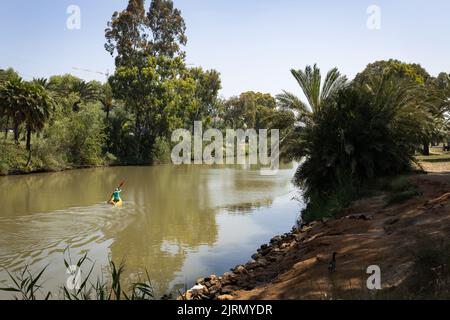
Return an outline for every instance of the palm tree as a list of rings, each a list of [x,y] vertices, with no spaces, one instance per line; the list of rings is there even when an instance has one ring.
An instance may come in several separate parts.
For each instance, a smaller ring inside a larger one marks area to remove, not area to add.
[[[290,111],[287,113],[278,113],[278,117],[283,116],[279,119],[274,119],[274,121],[283,125],[279,128],[284,128],[284,134],[281,138],[282,145],[281,148],[281,153],[289,159],[298,152],[296,149],[299,144],[299,140],[301,135],[302,127],[313,123],[313,114],[320,112],[325,102],[339,91],[347,86],[348,82],[346,77],[340,74],[337,68],[334,68],[328,72],[323,83],[320,71],[316,64],[312,67],[307,65],[305,70],[299,70],[291,69],[291,72],[307,100],[307,102],[302,101],[302,99],[292,92],[283,91],[283,93],[276,96],[278,104],[281,110]],[[286,121],[286,117],[291,120]]]
[[[314,66],[306,66],[305,71],[292,69],[291,72],[301,89],[307,100],[307,103],[303,102],[300,98],[293,93],[284,90],[282,94],[277,95],[277,99],[280,107],[286,109],[294,111],[298,114],[298,120],[302,122],[307,121],[312,114],[320,111],[324,101],[346,86],[347,84],[347,80],[346,76],[340,74],[337,68],[331,69],[327,74],[324,82],[322,83],[320,70],[315,63]]]
[[[26,144],[27,150],[31,151],[31,135],[32,131],[38,131],[42,129],[50,114],[53,101],[42,86],[25,82],[21,79],[13,79],[2,85],[0,89],[0,116],[5,116],[13,121],[14,125],[14,136],[17,145],[19,138],[19,126],[25,122],[27,131]]]
[[[42,86],[29,83],[31,84],[27,84],[29,92],[29,101],[25,104],[22,112],[23,114],[23,118],[26,124],[27,135],[26,138],[26,147],[27,151],[31,151],[31,135],[32,131],[38,132],[44,128],[45,123],[50,116],[53,101],[46,91]]]
[[[77,94],[78,94],[79,98],[77,102],[74,103],[73,107],[73,111],[77,112],[80,108],[80,104],[83,102],[87,102],[94,101],[98,99],[99,95],[98,89],[90,82],[87,82],[83,80],[80,80],[73,84],[72,88],[71,86],[71,91]]]
[[[19,129],[20,125],[23,121],[22,114],[18,111],[20,111],[20,106],[24,103],[25,99],[23,94],[24,90],[24,81],[20,78],[15,78],[8,81],[3,82],[0,88],[0,117],[5,117],[8,123],[11,119],[13,125],[14,131],[14,139],[17,145],[19,142]]]
[[[112,90],[110,85],[106,84],[103,89],[102,95],[101,96],[99,100],[102,103],[103,109],[106,113],[106,121],[110,120],[109,119],[109,115],[111,111],[115,106],[114,105],[114,100]]]

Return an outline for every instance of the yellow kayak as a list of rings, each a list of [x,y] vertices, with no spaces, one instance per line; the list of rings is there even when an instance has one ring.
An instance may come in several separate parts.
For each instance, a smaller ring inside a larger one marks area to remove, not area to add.
[[[123,202],[121,198],[118,202],[114,202],[114,201],[113,197],[109,202],[110,204],[116,207],[121,207],[123,204]]]

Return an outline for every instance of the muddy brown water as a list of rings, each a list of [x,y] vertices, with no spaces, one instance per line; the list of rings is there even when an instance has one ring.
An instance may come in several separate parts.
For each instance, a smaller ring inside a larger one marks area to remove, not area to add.
[[[125,263],[125,282],[136,281],[148,271],[157,295],[161,295],[185,286],[191,286],[198,277],[214,273],[220,274],[241,263],[245,263],[261,244],[267,242],[273,235],[289,231],[297,219],[301,206],[298,201],[291,199],[298,194],[290,182],[294,173],[294,166],[288,166],[274,176],[261,176],[259,170],[220,166],[169,166],[101,168],[20,176],[0,177],[0,268],[0,286],[7,286],[11,283],[5,270],[16,273],[28,266],[32,272],[48,267],[43,276],[45,290],[53,290],[55,298],[67,281],[67,271],[64,265],[64,258],[74,261],[87,252],[90,260],[84,263],[87,269],[94,263],[92,278],[103,277],[110,260]],[[125,179],[123,195],[124,203],[123,208],[115,208],[105,203],[116,184]],[[0,293],[0,298],[9,298],[10,294]]]

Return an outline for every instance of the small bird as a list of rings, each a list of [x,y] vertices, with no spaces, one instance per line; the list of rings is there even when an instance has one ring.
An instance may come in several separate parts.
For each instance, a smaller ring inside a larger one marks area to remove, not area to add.
[[[332,260],[329,263],[328,270],[330,273],[334,273],[336,270],[336,257],[337,253],[335,252],[333,252]]]

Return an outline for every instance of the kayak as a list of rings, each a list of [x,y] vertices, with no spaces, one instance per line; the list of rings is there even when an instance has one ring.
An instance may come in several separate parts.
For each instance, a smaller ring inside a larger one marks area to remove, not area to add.
[[[116,207],[121,207],[123,204],[123,202],[121,198],[118,202],[114,202],[112,198],[109,202],[109,204],[110,204]]]

